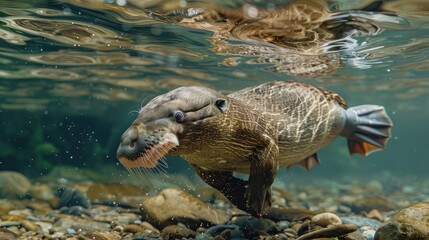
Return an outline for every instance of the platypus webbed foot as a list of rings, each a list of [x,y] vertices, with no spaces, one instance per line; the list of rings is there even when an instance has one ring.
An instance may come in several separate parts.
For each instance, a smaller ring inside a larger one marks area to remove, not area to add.
[[[256,211],[257,207],[254,207],[254,203],[249,203],[247,198],[248,196],[248,181],[237,178],[233,176],[232,172],[216,171],[209,171],[201,169],[197,166],[193,165],[193,166],[197,173],[206,183],[220,191],[228,200],[238,208],[243,211],[247,212],[256,217],[260,217],[262,213]]]
[[[387,142],[391,136],[390,131],[393,125],[383,106],[373,105],[359,105],[361,106],[351,107],[345,111],[346,117],[345,125],[340,135],[348,138],[348,146],[350,154],[358,153],[366,156],[372,152],[386,148]]]

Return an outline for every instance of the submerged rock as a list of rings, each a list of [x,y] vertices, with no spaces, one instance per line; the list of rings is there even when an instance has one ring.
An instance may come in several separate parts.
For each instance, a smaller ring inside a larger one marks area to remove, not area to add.
[[[353,202],[350,207],[352,208],[353,212],[358,213],[363,212],[361,211],[367,212],[372,211],[370,210],[376,209],[380,211],[389,211],[396,210],[396,206],[394,205],[388,200],[382,197],[378,196],[373,196],[375,197],[365,197],[361,199],[359,199]]]
[[[319,238],[333,238],[338,237],[357,231],[357,227],[355,225],[351,224],[340,224],[338,225],[333,225],[329,227],[316,230],[305,234],[296,239],[299,240],[307,240]]]
[[[328,212],[324,212],[326,213],[321,213],[314,216],[311,220],[312,223],[319,226],[323,227],[327,227],[329,225],[337,225],[342,224],[342,222],[340,218],[335,214]]]
[[[110,230],[111,228],[110,224],[101,222],[97,222],[90,220],[92,219],[87,219],[76,217],[72,217],[70,218],[65,215],[61,216],[59,216],[60,218],[59,220],[55,222],[53,226],[56,230],[57,231],[63,231],[61,232],[71,231],[68,229],[72,229],[76,232],[84,231],[89,232],[97,231],[106,232]]]
[[[0,239],[3,240],[14,240],[18,238],[18,234],[15,233],[5,228],[0,228]]]
[[[11,199],[18,198],[23,198],[27,194],[30,189],[32,185],[28,178],[21,174],[21,173],[10,171],[1,171],[0,174],[0,198],[7,198]]]
[[[75,189],[66,187],[67,188],[60,188],[58,189],[59,197],[59,201],[57,207],[58,208],[76,206],[80,206],[84,208],[89,208],[90,204],[89,200],[85,194]]]
[[[183,223],[188,226],[195,229],[200,226],[206,226],[225,223],[229,218],[221,211],[213,209],[208,205],[191,195],[178,189],[165,189],[158,195],[144,200],[140,209],[143,218],[158,228],[163,228],[169,225],[179,222]]]
[[[227,237],[227,239],[243,239],[245,238],[244,233],[240,230],[239,226],[232,224],[224,224],[220,225],[212,226],[204,232],[198,235],[197,235],[196,239],[199,240],[208,240],[212,239],[217,236],[221,236],[222,238]]]
[[[429,202],[421,202],[409,206],[401,210],[394,215],[390,220],[385,223],[376,231],[375,236],[375,240],[424,240],[429,239]]]
[[[53,190],[52,189],[49,185],[40,183],[35,183],[29,190],[29,195],[33,198],[39,200],[49,201],[55,198],[56,197]]]
[[[256,218],[252,216],[237,216],[239,217],[234,217],[231,222],[239,227],[242,232],[247,236],[245,237],[253,237],[257,236],[261,234],[265,235],[270,234],[278,233],[280,230],[277,226],[275,222],[269,219],[263,218]]]
[[[196,232],[192,230],[182,226],[175,225],[171,225],[166,227],[161,231],[161,235],[163,239],[178,239],[189,238],[193,238],[196,236]]]

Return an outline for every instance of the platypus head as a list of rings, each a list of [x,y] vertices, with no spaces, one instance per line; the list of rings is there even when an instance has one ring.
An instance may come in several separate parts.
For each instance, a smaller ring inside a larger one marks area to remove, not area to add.
[[[204,136],[210,135],[211,131],[220,131],[215,124],[220,122],[228,108],[228,104],[225,96],[213,90],[203,87],[182,87],[156,97],[140,110],[137,118],[127,130],[122,135],[120,144],[117,151],[117,157],[122,164],[127,168],[136,168],[140,167],[149,168],[155,168],[159,159],[166,155],[177,155],[190,151],[197,146],[204,145],[204,141],[208,140]]]

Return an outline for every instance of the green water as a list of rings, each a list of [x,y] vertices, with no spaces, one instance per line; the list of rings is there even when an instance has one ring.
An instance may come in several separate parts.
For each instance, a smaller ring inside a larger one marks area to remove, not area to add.
[[[258,38],[237,34],[220,34],[217,28],[200,23],[188,24],[183,20],[196,21],[192,17],[182,15],[188,8],[203,9],[207,12],[223,9],[252,17],[265,9],[272,11],[281,10],[287,2],[278,1],[265,5],[257,1],[188,1],[127,1],[123,7],[121,1],[28,1],[0,1],[0,170],[14,170],[33,176],[45,175],[56,166],[71,166],[94,171],[99,175],[108,174],[102,171],[108,164],[122,171],[114,155],[121,135],[137,115],[133,113],[155,96],[180,86],[203,85],[228,93],[242,88],[276,80],[302,81],[324,87],[339,93],[350,106],[368,103],[384,105],[395,125],[387,149],[373,154],[366,158],[359,156],[348,156],[345,140],[339,139],[320,153],[321,165],[307,173],[296,168],[282,174],[293,176],[304,175],[307,179],[313,176],[368,175],[392,174],[396,177],[408,176],[424,179],[429,167],[428,133],[429,113],[429,10],[426,1],[394,1],[376,7],[363,9],[370,3],[331,1],[326,6],[326,14],[331,14],[331,22],[345,27],[329,40],[303,39],[309,43],[304,47],[291,40],[286,46],[270,41],[269,35]],[[169,158],[169,172],[186,171],[189,166],[177,158]],[[302,74],[296,73],[310,67],[329,69]],[[217,26],[229,21],[225,20],[213,24]],[[176,14],[166,14],[177,9]]]

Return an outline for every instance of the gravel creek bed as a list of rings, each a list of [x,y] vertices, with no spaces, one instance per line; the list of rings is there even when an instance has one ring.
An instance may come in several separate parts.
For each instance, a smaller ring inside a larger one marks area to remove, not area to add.
[[[294,240],[323,239],[339,240],[390,239],[429,239],[429,180],[417,181],[389,181],[387,177],[379,181],[369,178],[364,182],[349,180],[328,181],[321,179],[312,184],[283,183],[277,180],[273,187],[273,208],[262,218],[255,218],[237,209],[215,190],[203,184],[197,184],[181,175],[174,176],[174,183],[163,183],[156,186],[157,191],[141,188],[129,183],[116,183],[96,182],[88,180],[79,181],[43,179],[31,181],[20,173],[4,171],[0,173],[0,239],[98,239],[102,240],[113,239],[286,239]],[[401,229],[401,224],[412,224],[404,231],[400,231],[395,235],[395,228]],[[416,216],[416,211],[422,214]]]

